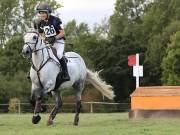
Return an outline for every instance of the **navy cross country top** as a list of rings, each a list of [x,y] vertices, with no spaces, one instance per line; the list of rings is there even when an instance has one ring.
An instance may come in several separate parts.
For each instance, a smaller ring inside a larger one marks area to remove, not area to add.
[[[41,20],[39,23],[34,25],[34,28],[39,30],[37,31],[40,33],[44,33],[45,35],[45,37],[50,37],[58,35],[60,33],[59,30],[62,30],[62,26],[61,28],[62,23],[60,19],[58,17],[52,16],[50,14],[48,21]]]

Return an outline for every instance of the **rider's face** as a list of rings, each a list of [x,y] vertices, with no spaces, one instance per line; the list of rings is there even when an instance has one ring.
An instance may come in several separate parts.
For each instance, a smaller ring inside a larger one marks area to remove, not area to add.
[[[47,20],[48,18],[48,14],[45,12],[39,12],[39,16],[41,19],[42,20]]]

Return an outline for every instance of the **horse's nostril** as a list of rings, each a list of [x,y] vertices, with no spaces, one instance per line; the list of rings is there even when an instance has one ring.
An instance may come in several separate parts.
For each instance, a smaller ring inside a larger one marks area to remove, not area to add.
[[[27,49],[26,54],[29,54],[29,51]]]

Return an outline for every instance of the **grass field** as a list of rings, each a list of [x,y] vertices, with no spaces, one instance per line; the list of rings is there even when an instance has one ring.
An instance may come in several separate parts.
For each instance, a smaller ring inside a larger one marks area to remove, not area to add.
[[[45,114],[41,115],[42,119],[38,125],[33,125],[31,122],[31,114],[23,114],[19,115],[15,114],[0,114],[0,135],[179,135],[180,133],[180,129],[179,127],[180,123],[180,119],[172,119],[168,118],[168,119],[163,118],[159,119],[149,119],[129,120],[128,117],[128,113],[120,113],[98,114],[81,114],[80,117],[80,121],[79,126],[73,126],[72,123],[74,114],[68,113],[70,114],[58,114],[54,125],[49,127],[46,126],[46,121],[49,115]]]

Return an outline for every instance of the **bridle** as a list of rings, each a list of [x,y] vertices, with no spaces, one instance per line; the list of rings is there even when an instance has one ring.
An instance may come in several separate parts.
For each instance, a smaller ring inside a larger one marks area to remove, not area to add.
[[[25,45],[27,45],[30,51],[30,53],[34,53],[39,51],[47,47],[39,48],[37,50],[37,45],[39,41],[39,38],[40,34],[39,33],[34,31],[29,31],[31,32],[25,32],[28,33],[35,33],[37,35],[36,42],[34,43],[29,42],[25,42]],[[30,45],[34,45],[34,46],[33,50]],[[41,43],[39,44],[42,44],[42,40],[41,38]]]

